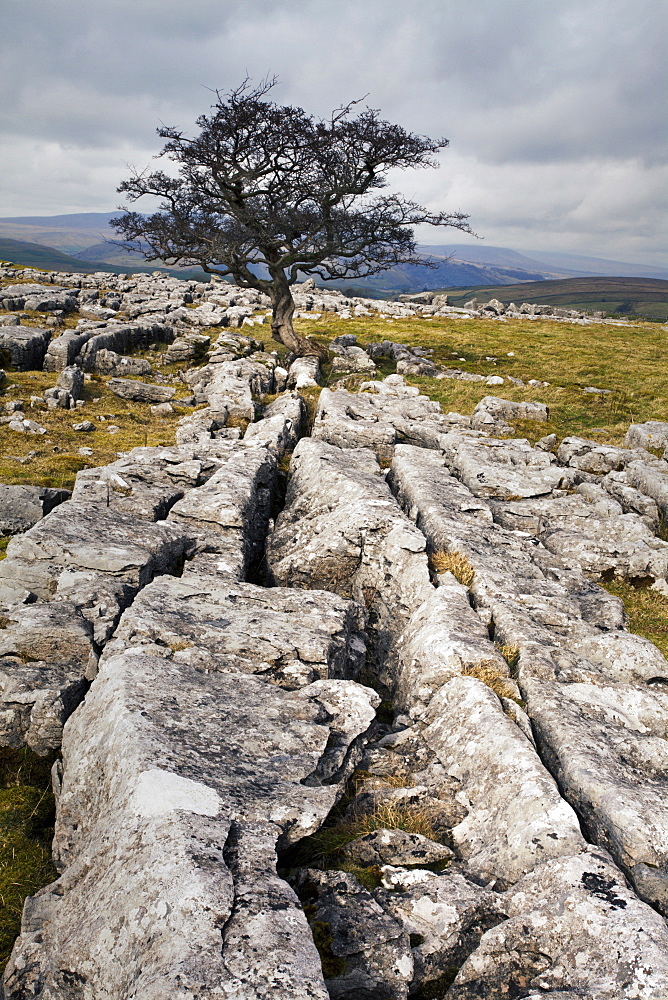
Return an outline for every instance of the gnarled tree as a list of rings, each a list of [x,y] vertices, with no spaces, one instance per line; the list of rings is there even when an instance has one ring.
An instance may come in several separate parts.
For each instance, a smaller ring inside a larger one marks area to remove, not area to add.
[[[198,118],[199,135],[191,139],[175,128],[161,127],[157,134],[167,141],[160,155],[178,163],[178,177],[162,171],[135,173],[118,188],[133,202],[147,194],[162,198],[159,210],[149,216],[128,210],[112,223],[126,248],[141,251],[147,259],[201,267],[208,273],[232,278],[237,285],[265,292],[272,302],[272,336],[298,354],[322,353],[321,347],[293,331],[294,302],[290,286],[307,275],[333,280],[365,277],[403,263],[431,265],[417,251],[412,226],[424,223],[470,231],[465,214],[433,213],[398,194],[377,192],[386,186],[390,169],[435,166],[434,154],[449,142],[416,135],[381,119],[377,110],[366,109],[354,114],[358,101],[335,111],[327,121],[314,118],[300,108],[278,105],[265,98],[276,82],[268,79],[255,88],[247,81],[225,96],[217,92],[211,115]]]

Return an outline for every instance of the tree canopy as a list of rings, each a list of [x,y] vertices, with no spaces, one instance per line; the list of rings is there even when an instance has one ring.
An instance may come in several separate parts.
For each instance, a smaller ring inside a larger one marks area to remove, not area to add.
[[[118,188],[133,202],[147,194],[162,198],[158,211],[149,215],[127,210],[113,222],[126,249],[140,250],[148,260],[202,267],[208,273],[232,278],[237,285],[265,292],[272,301],[272,336],[299,354],[320,353],[318,345],[296,334],[291,323],[295,307],[290,286],[307,275],[327,280],[362,278],[403,263],[431,266],[417,251],[412,226],[425,223],[471,232],[465,214],[430,211],[401,195],[385,192],[388,171],[392,169],[439,166],[433,156],[449,142],[409,133],[403,127],[382,120],[377,109],[358,110],[358,100],[334,111],[326,121],[309,115],[301,108],[278,105],[266,97],[277,81],[266,80],[254,88],[247,80],[225,96],[217,91],[211,114],[198,117],[199,134],[191,138],[174,127],[160,127],[157,134],[167,141],[160,154],[178,165],[177,177],[162,170],[136,172]]]

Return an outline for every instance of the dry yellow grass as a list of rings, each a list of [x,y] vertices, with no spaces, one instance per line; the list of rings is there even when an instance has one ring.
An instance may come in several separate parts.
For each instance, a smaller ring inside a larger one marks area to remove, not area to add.
[[[438,551],[430,554],[429,558],[430,566],[435,573],[441,573],[450,572],[454,575],[458,582],[467,587],[472,585],[475,575],[474,569],[471,565],[466,556],[459,552],[450,552]]]
[[[465,676],[469,676],[474,677],[486,684],[498,697],[510,698],[515,700],[517,696],[516,688],[514,682],[507,676],[501,672],[496,664],[492,661],[486,662],[484,661],[478,664],[466,667],[463,672]]]

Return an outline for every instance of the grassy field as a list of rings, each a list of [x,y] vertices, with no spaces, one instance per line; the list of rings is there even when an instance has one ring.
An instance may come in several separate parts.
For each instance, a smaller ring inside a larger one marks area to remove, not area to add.
[[[320,320],[298,319],[297,328],[325,344],[340,332],[355,333],[361,345],[385,339],[434,349],[433,361],[477,374],[511,376],[527,381],[531,379],[550,382],[550,386],[517,388],[506,382],[501,386],[413,377],[406,380],[421,387],[421,391],[441,403],[444,410],[468,414],[485,395],[497,395],[516,400],[539,400],[550,408],[549,424],[528,424],[517,428],[532,439],[554,431],[560,438],[571,434],[590,435],[610,443],[621,443],[630,423],[651,419],[668,420],[668,381],[665,376],[666,330],[650,322],[619,326],[601,323],[585,325],[542,320],[525,320],[387,319],[363,317],[342,321],[326,313]],[[586,386],[611,390],[608,395],[587,394],[582,391]]]
[[[462,305],[475,296],[480,303],[496,298],[507,304],[514,302],[518,305],[524,302],[603,312],[607,314],[664,321],[668,318],[668,281],[659,279],[628,277],[592,277],[541,281],[497,286],[472,286],[465,289],[442,289],[448,294],[451,305]]]

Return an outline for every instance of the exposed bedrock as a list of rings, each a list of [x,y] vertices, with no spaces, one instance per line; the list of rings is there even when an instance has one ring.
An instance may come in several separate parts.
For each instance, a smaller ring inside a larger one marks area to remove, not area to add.
[[[345,643],[354,642],[353,670],[361,654],[360,612],[333,594],[286,594],[243,585],[228,590],[214,620],[210,604],[197,602],[211,583],[159,579],[152,586],[158,605],[163,605],[162,644],[154,643],[153,624],[142,634],[142,607],[129,609],[85,702],[66,727],[63,746],[64,774],[59,800],[55,855],[64,875],[28,902],[23,931],[6,975],[5,996],[101,998],[201,997],[327,997],[313,940],[295,894],[276,874],[276,845],[296,841],[318,828],[340,794],[340,783],[359,758],[355,748],[372,721],[379,696],[351,680],[326,678],[289,691],[262,677],[276,663],[302,660],[318,673],[326,673],[329,662],[345,673]],[[193,645],[183,649],[169,647],[169,619],[181,614],[189,622]],[[189,648],[209,653],[206,665],[185,655]],[[255,642],[262,618],[269,623],[261,642]],[[297,669],[290,678],[296,687],[303,678]],[[151,613],[150,593],[143,613]],[[312,604],[310,619],[301,611]]]
[[[447,415],[441,414],[440,405],[424,396],[416,395],[399,396],[367,393],[354,394],[342,389],[335,391],[324,389],[320,395],[312,437],[346,449],[370,448],[381,462],[390,463],[396,442],[405,442],[429,448],[440,448],[440,437],[451,425]]]
[[[0,535],[11,535],[23,532],[30,528],[59,504],[70,498],[70,493],[66,490],[26,485],[8,485],[0,484]]]
[[[0,358],[20,371],[37,370],[41,369],[53,333],[53,329],[45,329],[20,326],[8,326],[0,325]]]
[[[79,472],[72,501],[61,505],[29,531],[10,540],[7,558],[0,563],[0,591],[12,626],[0,632],[0,650],[7,659],[3,660],[0,742],[19,747],[24,741],[42,754],[59,745],[63,722],[77,705],[95,673],[87,657],[63,663],[56,646],[45,647],[32,632],[32,619],[41,614],[44,623],[60,621],[66,638],[64,608],[69,609],[72,629],[80,618],[91,633],[91,648],[98,651],[111,636],[121,612],[156,575],[183,571],[186,577],[194,571],[239,581],[262,560],[275,483],[275,455],[261,445],[227,441],[211,441],[205,445],[177,448],[137,448],[110,466]],[[10,636],[17,649],[4,648]],[[31,600],[45,603],[20,607]]]
[[[668,664],[653,644],[626,631],[616,600],[525,535],[507,531],[490,521],[490,512],[468,499],[462,485],[453,480],[439,456],[397,448],[390,479],[400,498],[425,533],[432,550],[464,557],[471,573],[470,592],[482,618],[490,624],[496,639],[514,652],[516,676],[530,715],[538,748],[568,800],[584,822],[588,835],[610,851],[644,898],[666,913],[665,853],[668,822],[662,803],[665,798],[665,736],[668,718],[661,687],[668,679]],[[411,626],[415,637],[400,668],[420,678],[420,638],[425,635],[426,692],[435,669],[429,643],[430,635],[418,612]],[[442,661],[462,654],[446,631],[446,644],[439,653]],[[429,701],[429,713],[443,693]]]
[[[293,454],[286,504],[268,541],[267,550],[268,567],[276,582],[284,586],[328,589],[356,599],[370,610],[375,660],[387,684],[387,656],[391,662],[392,639],[406,622],[414,607],[431,594],[424,537],[401,511],[385,482],[373,453],[365,449],[344,449],[305,437],[298,445]]]
[[[668,694],[653,687],[644,689],[622,684],[607,687],[587,684],[556,685],[535,678],[524,681],[522,685],[538,741],[545,758],[568,799],[583,818],[591,839],[608,849],[633,883],[640,896],[668,916]]]
[[[668,988],[668,933],[664,920],[635,896],[603,850],[591,849],[578,855],[557,859],[535,869],[505,894],[500,902],[507,919],[485,932],[478,946],[461,968],[447,996],[449,1000],[500,1000],[513,995],[531,1000],[546,996],[560,1000],[578,996],[599,1000],[614,1000],[625,997],[641,1000],[660,1000]]]

